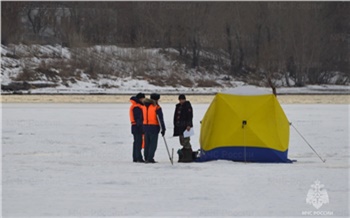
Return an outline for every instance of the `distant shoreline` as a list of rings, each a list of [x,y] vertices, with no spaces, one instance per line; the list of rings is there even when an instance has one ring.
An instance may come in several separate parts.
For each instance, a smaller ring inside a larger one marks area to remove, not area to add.
[[[124,93],[122,94],[48,94],[6,94],[2,94],[0,99],[1,103],[129,103],[129,99],[133,94]],[[301,94],[282,94],[276,96],[281,104],[350,104],[350,95],[345,93],[343,94]],[[196,94],[186,94],[188,100],[194,103],[210,103],[213,99],[216,94],[205,94],[200,93]],[[178,103],[177,96],[179,94],[161,94],[160,103]]]
[[[134,93],[136,92],[131,92],[129,93],[30,93],[32,94],[26,93],[0,93],[0,95],[5,96],[18,96],[16,95],[23,96],[33,96],[37,95],[42,96],[60,96],[65,95],[69,96],[74,95],[79,95],[83,96],[96,95],[118,96],[122,96],[126,95],[128,96],[136,94]],[[277,93],[278,96],[287,95],[294,95],[324,95],[324,96],[331,95],[335,95],[333,96],[340,95],[349,95],[350,97],[350,92],[344,91],[339,91],[338,89],[338,92],[316,92],[314,93],[310,92],[282,93]],[[164,95],[168,95],[170,96],[175,95],[175,96],[179,94],[179,93],[183,93],[187,95],[191,95],[195,96],[200,95],[198,96],[214,95],[218,93],[216,92],[200,93],[188,93],[179,91],[178,93],[170,92],[164,92],[166,93],[158,92]],[[143,92],[146,94],[150,94],[151,93]]]

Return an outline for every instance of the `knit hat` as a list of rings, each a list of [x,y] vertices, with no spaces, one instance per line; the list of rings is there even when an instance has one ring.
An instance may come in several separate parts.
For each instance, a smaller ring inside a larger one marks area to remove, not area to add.
[[[156,93],[152,93],[150,96],[151,99],[155,100],[159,100],[160,99],[160,95]]]
[[[145,98],[145,94],[144,94],[140,92],[140,94],[139,92],[136,96],[136,98],[140,99]]]
[[[180,94],[178,98],[180,100],[186,100],[186,98],[184,94]]]

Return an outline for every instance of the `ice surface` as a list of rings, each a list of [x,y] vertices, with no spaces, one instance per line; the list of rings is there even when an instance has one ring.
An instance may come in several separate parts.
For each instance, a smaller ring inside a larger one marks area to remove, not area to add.
[[[128,115],[130,104],[3,104],[2,121],[2,208],[4,217],[19,216],[23,217],[36,216],[153,216],[188,216],[193,217],[214,216],[301,216],[303,211],[332,211],[334,216],[349,216],[349,105],[282,105],[288,118],[323,158],[328,160],[323,164],[291,127],[291,133],[289,157],[298,161],[292,164],[266,164],[217,161],[202,163],[174,163],[174,167],[169,162],[163,140],[159,138],[155,159],[160,162],[156,164],[141,164],[131,163],[132,139]],[[329,194],[329,203],[324,205],[318,210],[306,202],[306,197],[311,185],[319,179]],[[175,104],[162,104],[167,128],[166,137],[168,145],[176,151],[179,147],[178,138],[172,138],[172,118]],[[196,134],[190,139],[194,149],[199,149],[200,122],[209,104],[193,104],[194,114],[194,127]]]

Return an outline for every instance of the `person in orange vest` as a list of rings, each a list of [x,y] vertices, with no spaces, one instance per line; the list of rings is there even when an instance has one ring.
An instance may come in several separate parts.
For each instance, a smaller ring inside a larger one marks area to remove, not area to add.
[[[160,125],[162,130],[161,133],[164,137],[166,129],[164,122],[162,108],[159,106],[158,101],[160,99],[160,95],[156,93],[152,93],[150,96],[150,99],[145,98],[144,103],[143,114],[144,118],[143,122],[145,135],[145,144],[144,155],[146,163],[157,163],[154,159],[155,154],[157,147],[158,139],[158,135],[160,131]],[[158,120],[159,117],[159,122]]]
[[[136,96],[132,96],[130,99],[131,104],[130,108],[129,113],[131,124],[131,131],[133,135],[134,140],[133,145],[133,162],[144,162],[141,151],[142,150],[143,136],[143,107],[144,109],[143,100],[145,99],[145,95],[143,93],[138,93]]]

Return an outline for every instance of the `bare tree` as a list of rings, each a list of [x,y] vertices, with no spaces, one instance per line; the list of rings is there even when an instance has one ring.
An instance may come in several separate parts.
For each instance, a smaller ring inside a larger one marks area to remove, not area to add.
[[[35,35],[41,35],[52,23],[54,19],[56,19],[55,15],[56,13],[56,6],[55,6],[51,4],[28,3],[27,2],[25,9],[28,21],[29,21],[32,30]]]
[[[1,38],[2,36],[1,42],[2,44],[13,43],[17,43],[20,39],[23,29],[23,27],[21,23],[21,13],[23,5],[23,3],[21,2],[1,2]]]
[[[327,83],[336,72],[349,78],[349,44],[350,25],[348,12],[350,4],[346,2],[189,2],[1,2],[2,8],[2,43],[27,41],[28,37],[36,36],[38,41],[48,37],[57,38],[67,46],[77,47],[86,44],[113,44],[129,47],[148,47],[173,48],[179,51],[179,58],[189,67],[193,68],[206,67],[206,71],[215,69],[223,73],[248,80],[253,80],[257,83],[265,81],[267,85],[276,85],[278,81],[285,81],[286,85],[292,85],[289,80],[294,80],[296,86],[302,86],[308,83]]]

